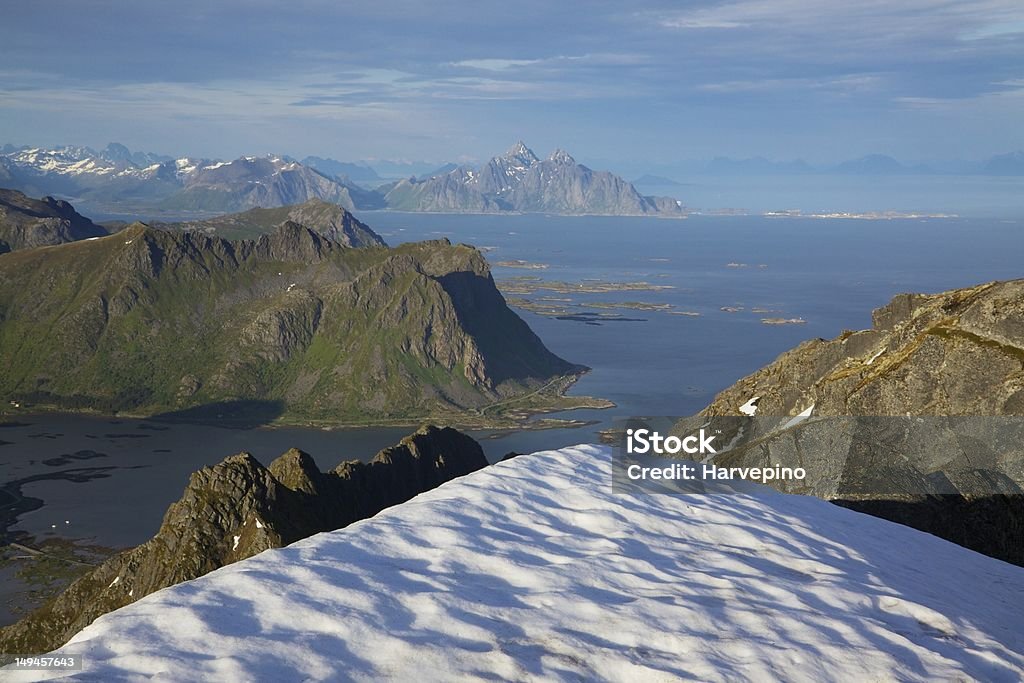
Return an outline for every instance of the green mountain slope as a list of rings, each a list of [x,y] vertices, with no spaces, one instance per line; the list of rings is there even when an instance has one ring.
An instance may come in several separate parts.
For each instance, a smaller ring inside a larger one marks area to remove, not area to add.
[[[387,248],[348,249],[290,221],[257,240],[232,242],[195,233],[155,230],[138,223],[111,237],[6,254],[0,260],[0,396],[4,400],[63,408],[146,414],[170,413],[192,417],[316,422],[325,424],[408,423],[435,416],[466,425],[485,406],[500,404],[523,410],[569,407],[558,395],[583,369],[554,356],[507,305],[493,284],[486,261],[474,248],[437,241]],[[489,422],[499,421],[503,410],[486,410]]]
[[[272,208],[255,208],[244,212],[219,216],[207,219],[176,223],[162,224],[158,227],[197,231],[227,239],[255,239],[262,235],[272,233],[278,226],[287,221],[293,221],[347,247],[386,246],[384,240],[342,206],[318,199],[311,199],[301,204]]]

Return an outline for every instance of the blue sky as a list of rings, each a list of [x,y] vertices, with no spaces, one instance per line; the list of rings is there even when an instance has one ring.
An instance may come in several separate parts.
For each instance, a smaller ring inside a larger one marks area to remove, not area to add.
[[[790,158],[826,163],[878,152],[913,161],[980,158],[1024,147],[1024,3],[1019,0],[737,0],[729,2],[418,2],[297,0],[286,3],[264,0],[157,3],[92,0],[6,2],[0,35],[0,142],[49,145],[62,143],[100,145],[115,139],[134,149],[209,157],[271,152],[353,159],[469,160],[487,158],[521,138],[542,154],[559,145],[583,159],[666,162],[718,156]]]

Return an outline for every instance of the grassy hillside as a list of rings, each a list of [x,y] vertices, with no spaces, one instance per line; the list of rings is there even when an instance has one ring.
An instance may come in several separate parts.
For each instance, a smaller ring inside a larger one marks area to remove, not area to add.
[[[232,242],[199,234],[153,230],[138,224],[107,238],[11,253],[0,257],[0,399],[70,409],[208,418],[340,424],[411,422],[432,416],[468,423],[490,404],[529,410],[570,406],[556,395],[583,369],[554,356],[508,307],[494,286],[486,262],[474,248],[438,241],[388,248],[347,249],[291,221],[257,240]],[[489,421],[501,421],[503,409],[486,411]]]

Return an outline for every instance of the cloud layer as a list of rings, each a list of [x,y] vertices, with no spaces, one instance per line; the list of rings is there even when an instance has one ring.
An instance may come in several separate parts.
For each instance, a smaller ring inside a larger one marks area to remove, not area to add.
[[[450,3],[298,1],[140,3],[74,0],[12,4],[0,28],[0,129],[10,142],[104,144],[109,138],[158,151],[228,156],[272,149],[298,155],[313,153],[349,158],[392,156],[444,159],[464,155],[483,157],[522,137],[542,148],[567,146],[591,157],[662,160],[719,154],[832,159],[879,151],[912,158],[975,157],[1024,146],[1024,96],[1024,6],[1017,0],[901,0],[742,0],[731,2]]]

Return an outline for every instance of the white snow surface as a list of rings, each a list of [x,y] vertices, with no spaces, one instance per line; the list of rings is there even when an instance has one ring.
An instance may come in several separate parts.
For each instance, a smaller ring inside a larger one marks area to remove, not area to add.
[[[810,498],[766,492],[762,495],[635,495],[611,492],[610,451],[605,447],[582,446],[512,459],[449,483],[365,521],[233,564],[199,579],[163,590],[97,620],[58,652],[84,656],[83,679],[204,681],[541,679],[545,680],[866,681],[970,680],[1017,681],[1024,677],[1024,570],[904,527]],[[37,672],[9,676],[16,681],[45,675]]]
[[[815,404],[813,403],[791,419],[783,426],[783,430],[788,429],[804,421],[812,415]]]
[[[749,416],[755,416],[757,409],[757,402],[760,398],[760,396],[754,396],[741,406],[739,407],[739,411],[743,414]]]

